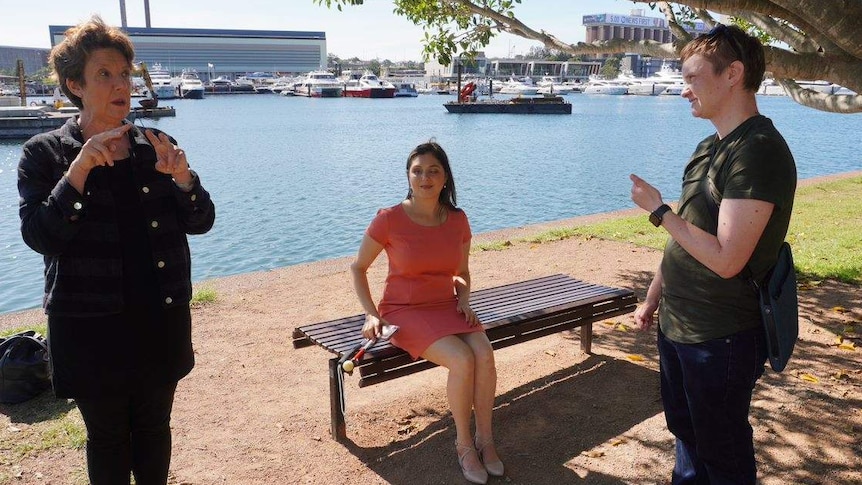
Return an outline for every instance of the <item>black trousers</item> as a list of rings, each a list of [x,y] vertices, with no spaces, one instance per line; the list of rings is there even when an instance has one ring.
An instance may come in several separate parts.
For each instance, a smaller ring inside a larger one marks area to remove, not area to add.
[[[130,485],[130,473],[134,473],[136,485],[166,485],[171,455],[170,418],[177,382],[167,386],[145,391],[135,392],[125,395],[75,399],[87,428],[87,442],[86,453],[89,478],[92,485]]]

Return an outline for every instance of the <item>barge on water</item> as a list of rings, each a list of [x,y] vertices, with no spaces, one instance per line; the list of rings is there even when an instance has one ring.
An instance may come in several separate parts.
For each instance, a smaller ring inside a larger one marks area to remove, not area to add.
[[[0,107],[0,139],[27,139],[37,134],[53,130],[65,124],[67,120],[77,115],[79,111],[73,107],[56,109],[49,105],[15,107],[15,106]],[[176,115],[175,109],[171,106],[150,108],[136,107],[131,109],[127,119],[133,121],[138,118],[157,118]]]
[[[539,97],[516,97],[509,99],[491,99],[485,100],[455,101],[443,103],[449,113],[464,114],[506,113],[511,114],[572,114],[572,105],[559,96],[546,96]]]

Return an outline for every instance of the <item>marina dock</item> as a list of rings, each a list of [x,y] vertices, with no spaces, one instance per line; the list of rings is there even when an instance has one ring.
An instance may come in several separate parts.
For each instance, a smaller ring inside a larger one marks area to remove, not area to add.
[[[77,115],[79,111],[74,107],[66,107],[57,109],[50,105],[38,105],[34,106],[0,106],[0,139],[27,139],[37,134],[53,130],[61,126],[70,118]],[[141,118],[157,118],[176,115],[175,107],[170,106],[150,108],[136,107],[132,108],[127,118],[131,121]]]

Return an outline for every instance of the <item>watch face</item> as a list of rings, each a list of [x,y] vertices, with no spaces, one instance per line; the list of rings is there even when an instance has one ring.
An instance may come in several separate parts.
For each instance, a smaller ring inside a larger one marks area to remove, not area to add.
[[[654,226],[659,227],[661,224],[661,218],[657,217],[655,213],[651,213],[649,216],[649,220]]]

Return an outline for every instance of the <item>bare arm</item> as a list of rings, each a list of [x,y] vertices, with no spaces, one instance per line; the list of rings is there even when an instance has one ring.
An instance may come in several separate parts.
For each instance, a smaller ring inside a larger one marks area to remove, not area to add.
[[[719,206],[718,225],[717,235],[715,236],[695,226],[673,213],[666,213],[661,224],[678,244],[702,264],[723,278],[732,278],[741,272],[750,258],[768,222],[774,207],[773,203],[751,199],[724,199]],[[637,205],[646,210],[652,212],[662,204],[661,194],[653,187],[635,175],[631,175],[632,183],[632,199]]]
[[[480,324],[478,317],[472,309],[469,304],[471,281],[469,266],[469,262],[470,242],[468,241],[462,245],[462,255],[461,262],[458,273],[453,279],[455,287],[455,291],[458,299],[457,310],[465,315],[465,317],[470,324],[475,326]]]
[[[367,271],[383,249],[382,245],[365,233],[356,258],[350,266],[354,290],[366,314],[366,321],[363,327],[363,336],[368,339],[381,336],[381,326],[387,323],[381,319],[377,308],[372,297],[367,276]]]
[[[649,330],[652,326],[654,322],[654,314],[658,308],[662,293],[663,277],[661,271],[660,265],[649,286],[645,300],[636,310],[634,315],[635,323],[640,330]]]

